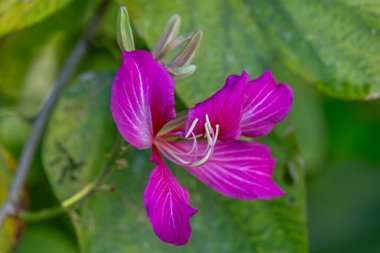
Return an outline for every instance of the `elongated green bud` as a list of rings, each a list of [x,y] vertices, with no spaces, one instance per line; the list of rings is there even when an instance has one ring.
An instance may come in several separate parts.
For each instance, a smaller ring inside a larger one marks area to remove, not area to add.
[[[172,42],[177,35],[180,27],[181,20],[179,15],[173,15],[169,20],[163,33],[152,54],[157,60],[157,58],[167,46],[168,44]]]
[[[169,53],[182,46],[188,43],[192,37],[193,33],[189,33],[178,37],[174,39],[163,49],[162,50],[160,54],[156,56],[156,59],[160,60],[164,60]]]
[[[173,68],[168,67],[168,70],[171,75],[176,78],[179,79],[185,78],[193,74],[196,70],[196,66],[194,65],[186,65],[184,66]]]
[[[117,40],[119,47],[122,51],[131,51],[135,50],[134,40],[130,22],[128,13],[126,7],[122,6],[119,10],[117,24]]]
[[[201,30],[197,30],[199,31],[194,32],[190,40],[184,49],[177,55],[174,58],[168,65],[170,67],[176,68],[177,67],[181,67],[186,65],[190,63],[196,52],[199,46],[202,35],[203,34]]]

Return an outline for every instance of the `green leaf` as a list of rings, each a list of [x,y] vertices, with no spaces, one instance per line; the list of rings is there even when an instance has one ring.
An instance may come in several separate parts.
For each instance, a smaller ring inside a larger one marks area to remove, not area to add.
[[[144,190],[151,170],[154,166],[149,160],[150,151],[133,151],[125,155],[128,166],[125,170],[115,170],[108,180],[104,183],[104,187],[113,191],[99,191],[81,204],[78,212],[72,212],[72,217],[78,236],[81,252],[137,252],[279,252],[306,252],[305,185],[300,165],[298,151],[294,134],[286,122],[273,134],[264,140],[272,149],[273,154],[278,160],[275,172],[275,179],[287,193],[286,197],[269,201],[245,201],[229,199],[218,194],[194,178],[179,167],[172,164],[169,165],[181,184],[188,189],[191,195],[191,204],[200,211],[191,220],[193,234],[188,246],[177,247],[161,242],[155,235],[147,218],[142,199]],[[109,111],[109,94],[112,82],[112,76],[92,73],[83,76],[69,88],[55,112],[49,127],[44,147],[44,164],[52,186],[60,200],[77,191],[79,186],[90,180],[104,163],[106,153],[111,149],[110,143],[114,138],[115,132]],[[75,173],[76,179],[60,182],[59,178],[62,174],[62,169],[70,162],[67,153],[72,157],[71,161],[83,164]],[[67,151],[63,152],[56,146],[57,142],[63,144]]]
[[[89,72],[80,76],[73,84],[60,101],[49,124],[46,138],[44,142],[43,151],[43,161],[49,179],[59,200],[64,200],[80,190],[89,180],[93,179],[106,160],[106,155],[110,150],[117,133],[110,113],[109,106],[110,89],[114,75],[109,73],[97,74]]]
[[[323,169],[324,164],[327,152],[327,146],[328,142],[327,133],[327,125],[324,116],[321,94],[308,85],[303,85],[308,82],[291,72],[286,71],[284,72],[282,67],[277,65],[272,69],[275,71],[279,70],[276,77],[286,83],[291,83],[294,93],[292,109],[289,116],[294,124],[300,149],[301,154],[305,162],[305,166],[308,173],[314,173]]]
[[[324,172],[310,181],[308,194],[309,208],[310,246],[311,252],[326,253],[344,252],[346,253],[369,252],[379,252],[380,220],[375,218],[380,211],[380,205],[379,198],[380,190],[379,186],[380,176],[379,163],[365,163],[352,159],[341,162],[330,163]]]
[[[11,153],[16,156],[21,153],[22,148],[27,138],[31,127],[29,123],[14,109],[5,107],[0,107],[0,143]]]
[[[376,0],[356,1],[329,1],[275,0],[271,1],[261,0],[217,1],[161,1],[155,4],[145,0],[130,1],[120,0],[129,10],[138,30],[151,48],[158,39],[166,20],[174,13],[180,14],[186,32],[198,28],[203,30],[204,34],[199,52],[194,62],[197,66],[196,73],[177,87],[180,95],[188,105],[207,97],[222,85],[227,75],[234,73],[240,74],[243,69],[256,76],[266,69],[272,69],[274,65],[282,65],[282,71],[291,71],[332,96],[347,99],[372,99],[380,96],[380,75],[378,68],[380,57],[380,2]]]
[[[0,39],[0,53],[1,57],[0,66],[0,96],[4,98],[7,105],[12,105],[20,101],[23,107],[23,111],[26,109],[28,114],[33,114],[37,110],[48,93],[64,60],[73,46],[79,36],[78,33],[84,26],[93,12],[98,1],[74,1],[61,11],[50,17],[46,18],[43,22],[14,33],[10,36],[6,36]],[[45,2],[43,1],[27,1],[30,2]]]
[[[16,246],[20,238],[19,238],[24,226],[23,222],[18,219],[7,217],[3,225],[0,229],[0,251],[6,253],[11,252]],[[16,168],[16,162],[10,154],[0,145],[0,205],[6,200],[7,194],[12,182],[13,176],[13,172]],[[24,192],[22,198],[26,198]],[[25,203],[25,200],[21,201]]]
[[[43,252],[66,253],[78,253],[75,243],[62,229],[57,226],[41,223],[36,224],[28,224],[28,227],[23,235],[22,240],[17,248],[16,253],[39,253]]]
[[[67,5],[71,0],[48,0],[40,1],[36,0],[28,1],[21,1],[14,0],[10,1],[2,1],[0,4],[0,36],[12,31],[31,25],[40,21]]]

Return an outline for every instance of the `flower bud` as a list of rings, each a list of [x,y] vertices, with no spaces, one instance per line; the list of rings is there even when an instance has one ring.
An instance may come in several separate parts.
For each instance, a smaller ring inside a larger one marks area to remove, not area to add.
[[[131,51],[135,50],[134,40],[133,36],[130,22],[128,13],[126,7],[122,6],[119,10],[117,24],[117,40],[119,47],[122,51]]]
[[[195,72],[196,70],[196,66],[194,65],[185,65],[185,66],[173,68],[168,68],[169,73],[176,78],[184,78],[189,76]]]
[[[201,30],[196,30],[198,31],[194,32],[190,40],[184,49],[174,57],[172,61],[168,64],[169,67],[176,68],[184,66],[190,63],[194,56],[199,46],[202,35],[203,34]]]
[[[164,31],[164,32],[160,38],[159,42],[157,43],[156,47],[152,53],[155,58],[157,59],[157,57],[161,55],[163,50],[167,47],[168,44],[172,42],[177,35],[180,27],[181,20],[179,15],[173,15],[169,20]]]

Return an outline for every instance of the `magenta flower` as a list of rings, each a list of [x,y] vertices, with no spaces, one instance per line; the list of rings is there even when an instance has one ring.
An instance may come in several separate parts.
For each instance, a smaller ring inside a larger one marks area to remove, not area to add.
[[[152,172],[144,194],[144,204],[156,235],[163,241],[177,245],[186,244],[191,234],[190,218],[198,211],[190,206],[188,193],[173,176],[160,155],[161,154],[173,162],[183,167],[191,174],[216,191],[226,196],[245,200],[268,199],[283,196],[284,192],[273,182],[272,177],[275,161],[271,156],[269,148],[261,144],[239,140],[240,135],[256,138],[266,135],[271,131],[275,124],[284,119],[290,109],[292,102],[292,91],[288,85],[276,83],[270,71],[265,72],[260,78],[250,81],[247,73],[229,76],[224,87],[211,97],[190,109],[187,114],[179,114],[176,118],[174,95],[174,81],[165,68],[155,61],[149,52],[136,50],[131,52],[123,52],[123,62],[113,83],[111,99],[111,111],[119,131],[126,141],[138,149],[145,149],[152,147],[153,153],[151,159],[156,165]]]

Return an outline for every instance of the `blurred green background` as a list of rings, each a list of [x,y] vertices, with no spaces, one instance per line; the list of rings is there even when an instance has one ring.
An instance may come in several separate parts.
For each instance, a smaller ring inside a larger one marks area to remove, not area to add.
[[[41,222],[10,221],[0,231],[0,252],[36,253],[43,252],[308,252],[316,253],[355,252],[380,252],[380,132],[380,87],[380,2],[376,0],[319,1],[285,0],[268,1],[240,0],[167,1],[127,0],[110,2],[91,46],[75,72],[71,85],[54,113],[32,166],[24,196],[29,210],[39,210],[57,205],[59,201],[69,196],[95,175],[100,167],[116,133],[108,111],[108,94],[113,75],[119,65],[120,52],[115,41],[116,17],[120,5],[124,5],[129,9],[138,49],[152,48],[171,14],[179,13],[182,18],[182,34],[200,28],[205,32],[200,51],[193,62],[198,68],[194,75],[177,83],[177,104],[188,106],[209,96],[222,86],[227,75],[245,70],[256,78],[266,69],[272,69],[278,81],[289,83],[294,90],[294,104],[289,118],[278,126],[275,133],[261,140],[272,147],[274,154],[279,160],[275,178],[288,194],[285,199],[268,202],[247,203],[220,197],[176,168],[176,174],[191,192],[192,200],[200,209],[199,218],[192,218],[193,236],[190,244],[183,248],[164,246],[153,235],[142,208],[142,192],[152,165],[147,162],[148,152],[126,156],[129,166],[126,171],[117,171],[106,184],[115,186],[116,193],[101,192],[74,212]],[[34,1],[1,0],[0,8],[0,201],[4,200],[17,161],[31,128],[30,122],[47,96],[65,60],[94,14],[101,1],[48,0]],[[60,166],[51,162],[60,155],[53,149],[57,140],[62,140],[74,157],[85,163],[83,172],[73,172],[79,179],[71,184],[56,184]],[[283,137],[288,130],[292,132],[291,137]],[[292,179],[286,181],[289,171]],[[82,137],[85,141],[75,141]]]

